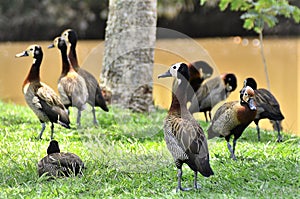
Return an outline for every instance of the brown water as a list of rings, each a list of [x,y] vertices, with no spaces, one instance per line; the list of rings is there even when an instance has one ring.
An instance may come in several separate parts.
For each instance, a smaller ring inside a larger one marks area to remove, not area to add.
[[[257,40],[253,38],[242,39],[238,37],[233,38],[199,39],[195,40],[189,39],[184,39],[158,40],[156,44],[154,72],[153,73],[154,95],[155,104],[161,107],[168,108],[170,104],[171,92],[170,94],[171,79],[158,80],[157,75],[167,70],[170,65],[176,62],[183,61],[189,62],[199,60],[205,60],[211,64],[214,68],[214,76],[226,72],[232,72],[236,74],[238,79],[238,87],[236,91],[230,95],[229,100],[238,100],[238,91],[241,87],[244,79],[250,76],[255,77],[258,83],[258,87],[267,87],[263,65]],[[271,91],[280,103],[282,111],[285,116],[283,123],[284,131],[300,135],[300,80],[298,76],[300,69],[300,39],[295,38],[287,39],[273,39],[266,39],[264,44],[271,86]],[[14,58],[15,54],[24,50],[33,42],[23,42],[13,43],[8,42],[4,43],[0,43],[0,99],[6,101],[24,105],[25,103],[21,88],[23,82],[32,62],[32,58]],[[81,66],[89,71],[98,78],[101,70],[104,45],[104,41],[79,41],[77,50],[79,62]],[[46,49],[50,42],[44,42],[38,42],[42,47],[44,51],[44,57],[41,69],[41,79],[46,83],[56,90],[57,86],[57,80],[59,76],[61,68],[61,62],[58,49]],[[267,120],[260,121],[261,126],[270,130],[271,126]],[[203,119],[202,114],[195,114],[198,118]]]

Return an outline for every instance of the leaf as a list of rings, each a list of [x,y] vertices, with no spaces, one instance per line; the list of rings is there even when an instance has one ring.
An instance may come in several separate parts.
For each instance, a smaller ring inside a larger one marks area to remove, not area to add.
[[[224,11],[228,6],[231,2],[231,0],[221,0],[219,4],[219,7],[221,11]]]
[[[200,5],[203,6],[206,2],[208,0],[200,0]]]
[[[240,18],[243,19],[254,18],[258,18],[259,16],[259,15],[256,11],[252,10],[247,12],[243,14],[242,14]]]
[[[262,16],[263,21],[264,21],[270,28],[275,26],[276,24],[277,22],[278,24],[278,19],[274,16],[265,14],[263,15]]]
[[[254,25],[254,19],[252,18],[248,18],[244,21],[243,28],[244,28],[248,30],[249,30],[253,29]]]

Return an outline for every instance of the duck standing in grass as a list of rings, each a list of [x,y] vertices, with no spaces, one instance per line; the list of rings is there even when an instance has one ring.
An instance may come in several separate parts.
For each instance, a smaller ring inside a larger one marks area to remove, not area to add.
[[[228,102],[224,103],[221,107],[219,107],[214,116],[208,129],[208,139],[218,136],[224,137],[227,142],[227,146],[230,153],[230,157],[236,161],[235,153],[235,149],[237,140],[242,134],[244,130],[254,119],[257,111],[255,101],[254,95],[254,91],[251,87],[247,86],[240,91],[240,101],[236,101]],[[235,136],[234,137],[233,142],[233,148],[229,143],[231,135]]]
[[[75,176],[79,174],[82,174],[82,170],[85,168],[83,162],[76,154],[68,152],[60,152],[60,149],[57,141],[55,140],[51,140],[48,148],[47,149],[47,156],[46,156],[39,161],[37,166],[38,168],[38,174],[40,178],[43,174],[44,174],[51,177],[64,177]]]
[[[176,166],[178,170],[178,180],[177,191],[180,190],[184,191],[190,189],[182,188],[181,184],[182,174],[182,166],[185,162],[194,172],[194,188],[198,189],[197,178],[197,173],[200,172],[203,176],[208,177],[214,174],[210,166],[209,159],[209,153],[206,139],[203,130],[197,121],[193,117],[187,109],[187,95],[186,91],[189,84],[189,75],[188,66],[184,63],[178,63],[171,66],[167,72],[158,76],[158,78],[173,77],[177,78],[178,86],[176,92],[172,94],[172,102],[167,116],[164,121],[164,136],[167,146],[175,161]]]
[[[95,111],[95,106],[99,107],[106,112],[110,111],[109,110],[107,106],[104,98],[102,94],[102,91],[96,78],[90,73],[84,69],[79,67],[76,50],[77,40],[77,35],[75,31],[71,29],[66,29],[61,35],[61,36],[66,42],[70,44],[70,49],[68,55],[68,57],[74,69],[79,75],[83,77],[86,83],[88,91],[89,96],[87,102],[91,105],[92,109],[93,117],[93,121],[95,125],[98,123],[96,118]]]
[[[204,117],[205,115],[206,122],[208,122],[207,114],[207,110],[209,113],[209,117],[211,121],[211,111],[214,106],[221,101],[226,100],[230,93],[234,91],[236,89],[237,85],[237,80],[235,75],[231,73],[226,73],[211,79],[203,83],[200,88],[196,91],[195,95],[191,102],[191,104],[189,108],[189,110],[192,114],[196,112],[204,112]]]
[[[29,56],[33,58],[33,63],[30,70],[28,75],[25,80],[23,84],[22,89],[26,101],[29,106],[33,111],[41,122],[42,128],[39,134],[38,138],[41,139],[46,126],[45,127],[45,123],[49,121],[51,122],[51,139],[53,138],[54,128],[54,123],[57,123],[66,128],[70,128],[70,122],[67,110],[54,90],[44,83],[40,81],[40,67],[43,57],[43,52],[41,46],[37,45],[30,45],[26,50],[21,53],[17,54],[16,57],[20,57]]]
[[[278,133],[277,140],[277,142],[282,142],[282,137],[280,133],[281,128],[280,125],[279,121],[283,121],[284,117],[280,109],[280,106],[278,102],[272,93],[266,89],[262,88],[257,89],[257,84],[254,78],[248,78],[244,80],[244,86],[249,86],[254,90],[255,94],[255,98],[257,106],[257,114],[254,120],[257,130],[258,139],[260,142],[260,129],[258,124],[259,120],[267,118],[267,119],[272,120],[275,122],[276,129]]]
[[[85,109],[85,105],[87,101],[88,97],[88,92],[85,80],[77,73],[69,62],[67,55],[67,45],[65,41],[65,40],[60,37],[56,37],[53,42],[53,44],[49,45],[48,49],[49,48],[57,47],[61,52],[62,64],[62,71],[58,84],[58,90],[60,94],[62,102],[66,106],[67,110],[70,106],[76,107],[78,110],[77,121],[77,125],[80,126],[81,122],[80,123],[81,117],[81,112]]]

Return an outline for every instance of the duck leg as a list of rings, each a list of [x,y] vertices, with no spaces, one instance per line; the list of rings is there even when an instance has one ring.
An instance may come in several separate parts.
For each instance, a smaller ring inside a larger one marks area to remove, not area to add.
[[[253,121],[255,122],[257,131],[258,141],[260,141],[260,129],[258,123],[258,121]]]
[[[207,112],[205,111],[204,110],[204,114],[206,122],[207,124],[208,121],[207,116]]]
[[[81,111],[82,110],[78,109],[77,120],[77,126],[80,127],[81,125],[80,121],[81,119]]]
[[[41,122],[42,128],[39,134],[38,139],[42,139],[42,135],[44,131],[46,126],[44,122]]]
[[[234,148],[233,150],[228,140],[227,142],[227,145],[228,149],[230,152],[231,153],[230,158],[233,158],[231,159],[236,160],[236,158],[234,154]],[[235,149],[235,142],[233,142],[234,146]]]
[[[93,122],[95,126],[98,125],[98,121],[97,121],[95,112],[95,108],[93,105],[92,107],[93,121]]]
[[[54,125],[55,124],[51,123],[51,135],[50,139],[52,140],[54,137],[53,138],[54,130]]]
[[[177,192],[179,191],[177,190],[186,191],[190,190],[190,188],[182,188],[181,184],[182,176],[182,168],[180,168],[179,167],[177,176],[178,178],[178,185],[176,189],[176,193]]]
[[[282,137],[280,133],[280,126],[279,121],[276,120],[275,122],[278,133],[277,143],[278,142],[282,142]]]
[[[196,189],[200,189],[201,188],[199,184],[198,186],[197,179],[197,171],[194,171],[194,188]]]

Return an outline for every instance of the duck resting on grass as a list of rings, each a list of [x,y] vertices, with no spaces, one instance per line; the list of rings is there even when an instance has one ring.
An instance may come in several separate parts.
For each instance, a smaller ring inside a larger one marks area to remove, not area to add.
[[[164,121],[164,136],[167,146],[175,161],[176,166],[178,170],[178,180],[177,191],[180,190],[184,191],[190,189],[181,187],[182,173],[182,166],[185,162],[194,172],[194,187],[195,189],[199,188],[197,181],[197,175],[199,171],[203,176],[208,177],[214,174],[209,162],[209,154],[207,142],[203,130],[197,121],[193,117],[187,108],[187,91],[189,76],[188,66],[184,63],[177,63],[172,65],[167,72],[158,76],[158,78],[173,77],[177,78],[178,86],[175,93],[172,93],[172,102],[167,116]]]
[[[244,130],[254,119],[256,115],[257,110],[254,95],[254,91],[251,87],[247,86],[240,91],[240,101],[227,102],[218,108],[214,116],[208,129],[208,139],[218,136],[224,137],[227,142],[227,146],[230,153],[230,157],[236,161],[235,150],[237,140],[242,134]],[[229,142],[232,134],[234,136],[233,143],[233,149]]]
[[[42,128],[39,134],[38,139],[42,139],[42,136],[45,129],[45,123],[49,121],[51,122],[51,139],[53,139],[54,127],[54,123],[57,123],[66,128],[70,128],[70,122],[67,110],[61,101],[59,97],[54,91],[54,90],[44,83],[40,81],[40,67],[43,57],[43,52],[41,46],[37,45],[30,45],[26,50],[21,53],[17,54],[16,57],[20,57],[29,56],[33,58],[33,62],[30,71],[23,84],[22,89],[26,102],[36,115],[41,122]]]
[[[40,178],[42,175],[46,175],[50,177],[64,177],[75,176],[79,174],[83,175],[82,174],[82,171],[85,167],[83,162],[76,154],[68,152],[60,152],[59,143],[55,140],[51,140],[49,145],[47,149],[47,156],[46,156],[39,161],[37,166],[38,168],[38,174]]]

